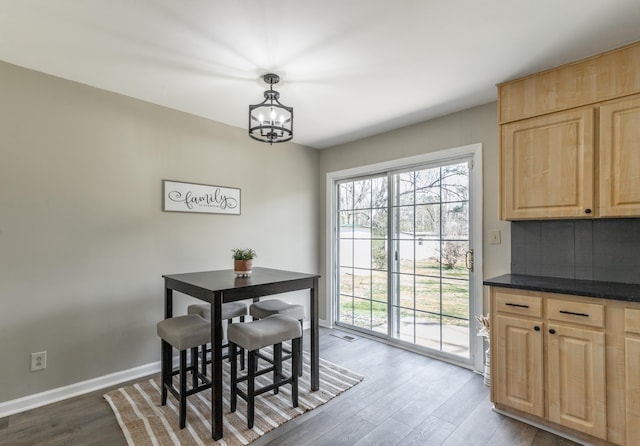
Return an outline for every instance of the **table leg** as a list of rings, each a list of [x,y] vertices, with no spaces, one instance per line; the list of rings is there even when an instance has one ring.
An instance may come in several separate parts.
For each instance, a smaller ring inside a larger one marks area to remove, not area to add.
[[[311,331],[310,335],[311,339],[311,390],[314,391],[319,389],[319,327],[318,302],[318,296],[317,294],[318,282],[317,278],[313,280],[313,286],[310,290],[310,307]]]
[[[223,390],[222,369],[222,347],[223,337],[222,328],[221,309],[223,296],[221,292],[215,292],[211,304],[211,342],[212,350],[211,355],[212,383],[211,395],[212,417],[212,438],[217,441],[223,437],[223,403],[222,394]]]

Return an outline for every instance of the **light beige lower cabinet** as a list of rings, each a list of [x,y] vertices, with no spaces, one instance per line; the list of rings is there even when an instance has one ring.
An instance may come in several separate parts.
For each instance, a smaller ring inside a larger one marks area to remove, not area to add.
[[[634,444],[630,440],[635,440],[639,445],[640,441],[640,309],[631,309],[627,308],[625,311],[625,359],[624,363],[625,373],[625,391],[626,401],[625,414],[627,441],[628,445]]]
[[[491,291],[491,329],[492,400],[498,410],[566,434],[589,444],[640,445],[640,304],[629,302],[493,287]]]

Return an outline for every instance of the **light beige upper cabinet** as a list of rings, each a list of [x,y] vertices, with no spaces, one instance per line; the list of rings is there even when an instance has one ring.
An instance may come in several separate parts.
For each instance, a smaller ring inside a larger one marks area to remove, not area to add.
[[[640,215],[640,95],[627,99],[605,103],[600,108],[599,173],[599,217],[623,217]]]
[[[617,217],[640,217],[640,93],[640,42],[581,61],[499,85],[500,165],[500,217],[505,220]]]
[[[594,173],[594,108],[588,108],[565,112],[561,112],[502,125],[501,158],[502,218],[507,220],[530,219],[572,218],[591,217],[594,209],[593,179]]]

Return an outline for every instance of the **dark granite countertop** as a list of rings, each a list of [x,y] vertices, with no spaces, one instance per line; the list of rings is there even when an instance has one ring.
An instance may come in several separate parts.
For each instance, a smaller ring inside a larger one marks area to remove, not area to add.
[[[506,274],[483,281],[484,285],[535,291],[576,295],[634,302],[640,302],[640,284],[631,284],[625,283],[569,279],[515,274]]]

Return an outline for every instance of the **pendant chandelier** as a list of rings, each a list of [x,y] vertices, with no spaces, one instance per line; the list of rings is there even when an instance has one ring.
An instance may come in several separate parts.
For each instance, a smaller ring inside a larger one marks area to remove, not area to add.
[[[287,107],[279,102],[279,93],[273,89],[273,85],[278,83],[280,79],[278,75],[271,73],[263,75],[263,80],[271,87],[264,92],[264,101],[259,104],[253,105],[249,105],[249,136],[253,139],[271,144],[289,141],[293,138],[293,107]]]

